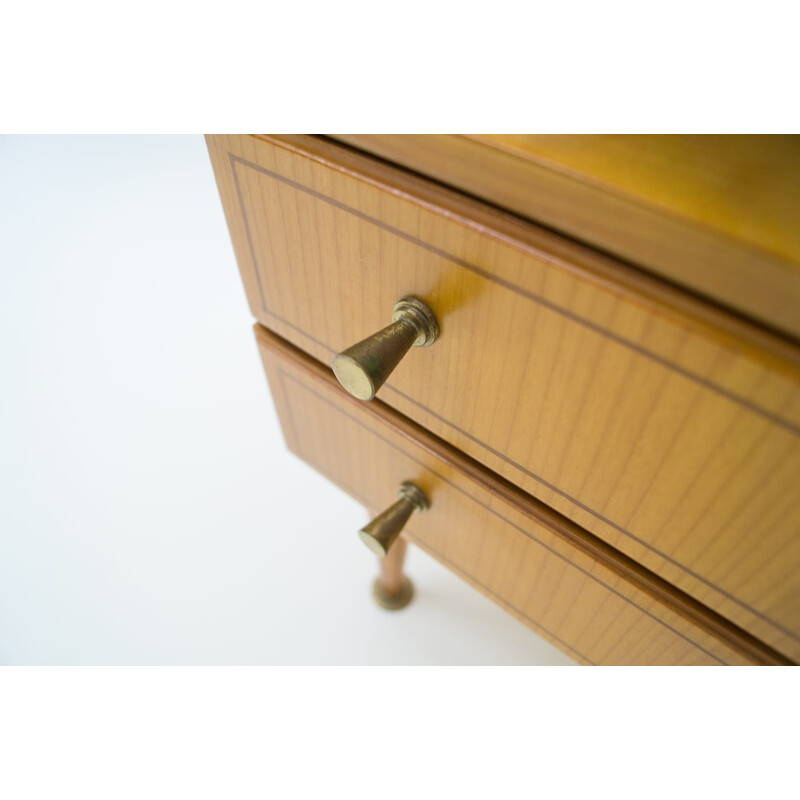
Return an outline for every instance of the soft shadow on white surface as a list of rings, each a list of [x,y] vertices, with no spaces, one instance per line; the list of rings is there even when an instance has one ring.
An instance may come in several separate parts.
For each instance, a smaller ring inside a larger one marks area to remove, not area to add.
[[[573,662],[425,554],[411,547],[407,568],[419,592],[412,606],[393,615],[374,606],[369,593],[378,565],[354,534],[365,519],[364,509],[286,451],[253,339],[248,312],[204,142],[199,137],[0,137],[0,344],[3,379],[0,407],[0,664],[569,664]]]

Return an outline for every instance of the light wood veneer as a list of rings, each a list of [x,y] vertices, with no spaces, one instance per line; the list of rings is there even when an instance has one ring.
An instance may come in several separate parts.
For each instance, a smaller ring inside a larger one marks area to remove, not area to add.
[[[382,400],[708,607],[791,658],[800,659],[800,440],[800,358],[794,345],[573,242],[361,156],[309,137],[211,137],[209,147],[252,311],[258,320],[321,361],[386,324],[396,299],[413,293],[434,307],[443,329],[434,347],[409,354],[380,393]]]
[[[606,135],[340,135],[338,139],[425,174],[591,244],[759,319],[761,323],[800,336],[800,136]]]
[[[412,479],[432,501],[428,512],[413,515],[403,534],[557,646],[580,661],[597,664],[715,664],[786,663],[782,657],[619,554],[560,515],[519,491],[377,400],[367,405],[353,399],[340,388],[328,370],[261,326],[256,326],[257,340],[287,443],[291,450],[375,513],[393,502],[399,482]],[[352,530],[330,531],[325,535],[354,536],[360,520],[354,520]]]

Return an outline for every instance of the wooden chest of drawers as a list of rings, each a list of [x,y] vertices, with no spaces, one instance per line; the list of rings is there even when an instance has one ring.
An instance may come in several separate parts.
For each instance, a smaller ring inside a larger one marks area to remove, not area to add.
[[[771,306],[768,290],[760,293],[750,319],[730,309],[735,285],[712,302],[699,298],[678,270],[662,280],[681,248],[659,247],[653,274],[602,252],[616,243],[608,220],[581,233],[563,224],[570,238],[522,218],[547,205],[546,189],[530,179],[529,195],[515,194],[513,177],[525,175],[514,161],[505,177],[498,166],[488,189],[467,169],[425,167],[426,149],[446,147],[445,137],[424,137],[416,145],[389,137],[355,137],[347,141],[415,167],[486,198],[491,205],[327,140],[313,137],[209,137],[209,148],[270,382],[290,448],[377,513],[390,502],[399,482],[412,479],[431,499],[430,513],[414,515],[404,534],[576,658],[593,663],[782,663],[800,658],[800,512],[796,482],[800,473],[800,351],[791,338],[791,269]],[[336,384],[329,367],[333,355],[389,324],[395,302],[408,295],[426,302],[440,323],[435,346],[411,349],[369,404],[352,399]],[[704,259],[737,249],[737,242],[717,231]],[[685,221],[675,229],[691,241],[693,227]],[[775,332],[762,322],[769,309],[775,313]],[[628,243],[624,256],[647,254]],[[511,184],[510,199],[494,191]],[[705,290],[721,278],[703,277]],[[558,212],[542,221],[560,225]]]

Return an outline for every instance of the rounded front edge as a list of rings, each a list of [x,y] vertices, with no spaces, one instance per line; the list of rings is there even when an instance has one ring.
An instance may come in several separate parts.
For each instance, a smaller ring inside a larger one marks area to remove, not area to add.
[[[369,550],[379,557],[384,558],[387,554],[387,550],[381,542],[368,532],[363,529],[359,531],[359,536],[364,544],[368,547]]]
[[[339,382],[348,393],[360,400],[372,400],[375,395],[375,388],[372,381],[362,366],[353,358],[344,354],[337,354],[332,361],[332,368],[335,376]]]

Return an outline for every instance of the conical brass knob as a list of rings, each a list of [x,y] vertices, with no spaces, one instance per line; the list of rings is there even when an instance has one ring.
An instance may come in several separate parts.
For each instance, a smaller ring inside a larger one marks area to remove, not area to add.
[[[366,546],[380,557],[384,557],[397,539],[411,516],[416,511],[425,511],[430,505],[428,498],[417,486],[410,482],[403,482],[400,486],[398,492],[398,501],[376,517],[358,532]]]
[[[418,299],[409,296],[403,298],[394,306],[391,324],[376,333],[336,355],[332,362],[333,371],[340,384],[352,395],[361,400],[372,400],[376,393],[412,346],[427,347],[434,343],[439,334],[438,321],[430,308]]]

